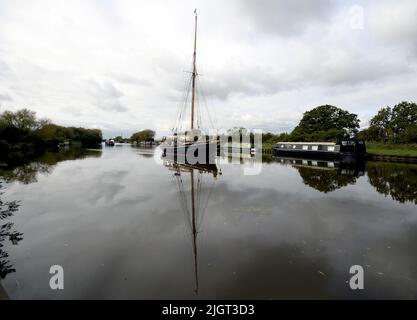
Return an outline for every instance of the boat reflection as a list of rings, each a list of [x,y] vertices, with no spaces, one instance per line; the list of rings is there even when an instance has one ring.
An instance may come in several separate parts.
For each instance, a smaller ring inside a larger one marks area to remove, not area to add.
[[[358,178],[364,175],[365,171],[365,162],[361,161],[357,162],[348,162],[336,161],[316,160],[296,158],[276,157],[274,160],[284,165],[290,165],[297,169],[303,180],[304,184],[317,190],[324,193],[331,192],[351,184],[355,184]]]
[[[255,161],[255,157],[253,152],[250,151],[250,149],[243,149],[239,151],[240,150],[229,150],[225,148],[221,150],[220,155],[227,163],[238,163],[243,164]]]
[[[195,286],[194,292],[198,296],[199,286],[198,259],[198,247],[197,238],[203,219],[213,188],[218,176],[221,175],[221,171],[216,164],[191,164],[174,160],[174,157],[165,156],[162,158],[165,167],[172,171],[173,180],[175,180],[178,191],[179,202],[184,213],[184,218],[187,229],[190,233],[192,240],[193,263]]]

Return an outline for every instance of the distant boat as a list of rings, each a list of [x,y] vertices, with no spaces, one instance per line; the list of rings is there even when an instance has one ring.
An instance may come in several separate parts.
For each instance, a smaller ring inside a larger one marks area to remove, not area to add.
[[[58,147],[61,148],[68,148],[70,145],[71,144],[69,140],[65,140],[65,141],[58,144]]]
[[[172,136],[164,137],[160,145],[164,156],[170,154],[185,156],[192,155],[197,158],[203,154],[207,156],[203,163],[207,163],[207,157],[210,157],[210,154],[216,154],[219,143],[218,137],[209,137],[211,136],[202,133],[197,120],[197,129],[195,125],[196,93],[196,79],[198,74],[196,67],[196,53],[197,31],[197,13],[195,10],[194,46],[193,59],[193,69],[191,73],[191,116],[189,129],[182,131],[175,130]],[[180,110],[179,120],[182,116],[181,110]],[[186,109],[182,110],[185,114]]]
[[[115,145],[115,141],[112,139],[107,139],[105,142],[106,146],[114,146]]]

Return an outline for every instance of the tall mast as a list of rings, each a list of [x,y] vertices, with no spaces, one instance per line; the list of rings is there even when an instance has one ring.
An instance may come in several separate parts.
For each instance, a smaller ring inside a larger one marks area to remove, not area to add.
[[[197,30],[197,13],[196,8],[194,12],[195,14],[195,23],[194,42],[193,62],[192,81],[192,91],[191,110],[191,129],[194,129],[194,119],[195,99],[195,81],[197,73],[196,70],[196,50]]]

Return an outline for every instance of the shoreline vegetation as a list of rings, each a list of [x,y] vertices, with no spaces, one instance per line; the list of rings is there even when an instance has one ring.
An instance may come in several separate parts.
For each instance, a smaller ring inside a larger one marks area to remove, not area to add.
[[[38,119],[35,112],[26,109],[22,109],[15,112],[5,111],[0,115],[0,161],[17,163],[22,162],[40,155],[47,151],[58,150],[60,144],[72,145],[86,148],[96,146],[102,143],[102,132],[98,129],[88,129],[77,127],[66,127],[53,124],[49,119]]]
[[[268,132],[262,134],[262,153],[270,153],[276,142],[336,142],[344,139],[355,138],[365,141],[367,149],[367,153],[371,158],[377,156],[388,159],[392,157],[417,159],[417,103],[403,101],[392,107],[388,106],[380,109],[376,115],[370,120],[369,127],[360,131],[358,115],[331,105],[322,105],[305,112],[298,125],[289,133],[275,134]],[[85,148],[96,146],[104,142],[101,130],[72,127],[65,127],[54,124],[47,119],[36,119],[36,113],[27,109],[22,109],[15,112],[5,111],[0,115],[0,161],[14,160],[38,155],[48,150],[58,150],[60,145],[73,145]],[[134,133],[130,138],[116,137],[112,140],[121,143],[130,143],[134,145],[148,145],[159,144],[155,139],[155,131],[146,129]],[[250,135],[251,141],[254,135],[246,129],[241,127],[236,127],[227,131],[229,136],[239,136]]]
[[[382,143],[368,142],[366,148],[367,146],[367,153],[371,155],[391,156],[406,157],[406,158],[410,157],[417,158],[417,144],[386,144]]]
[[[263,152],[267,153],[271,151],[275,143],[288,141],[293,142],[297,141],[304,142],[311,142],[315,141],[328,142],[336,142],[342,139],[351,138],[356,138],[365,141],[368,156],[381,156],[382,159],[391,159],[388,157],[408,158],[413,158],[417,159],[417,104],[413,102],[409,102],[403,101],[392,107],[387,106],[379,110],[377,114],[370,120],[368,128],[359,131],[359,120],[356,114],[352,114],[347,111],[334,106],[326,105],[320,106],[304,113],[303,117],[300,122],[291,133],[283,133],[276,135],[269,133],[263,134]]]

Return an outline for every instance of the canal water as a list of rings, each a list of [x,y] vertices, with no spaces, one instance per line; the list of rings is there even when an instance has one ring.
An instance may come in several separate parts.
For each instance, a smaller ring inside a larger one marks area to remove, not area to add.
[[[57,153],[46,153],[39,158],[17,166],[0,166],[1,183],[0,290],[11,299],[101,299],[282,299],[303,298],[312,299],[417,298],[417,165],[371,162],[355,166],[338,163],[265,158],[261,164],[255,160],[232,157],[219,158],[217,167],[198,168],[162,161],[158,149],[143,149],[120,145],[94,150],[68,150]],[[348,282],[353,275],[348,272],[354,264],[364,269],[364,290],[352,290]],[[54,265],[62,266],[64,273],[64,290],[50,289],[50,268]],[[247,169],[255,166],[257,174],[248,174]]]

